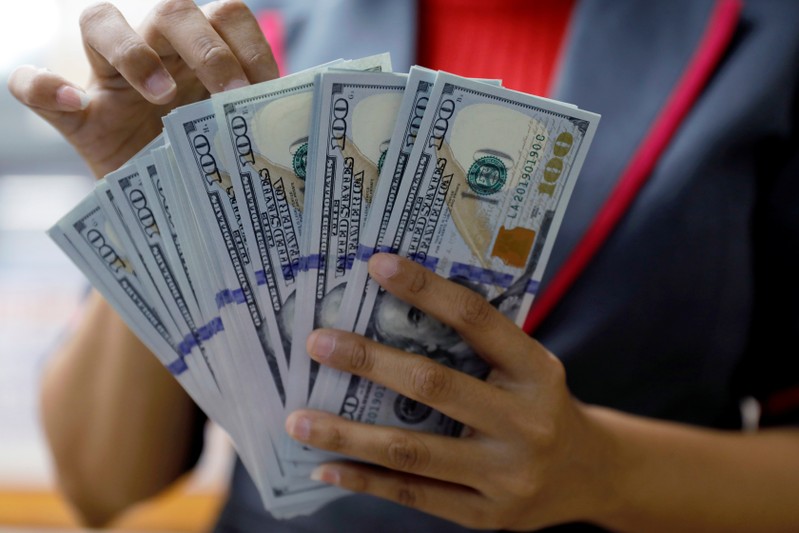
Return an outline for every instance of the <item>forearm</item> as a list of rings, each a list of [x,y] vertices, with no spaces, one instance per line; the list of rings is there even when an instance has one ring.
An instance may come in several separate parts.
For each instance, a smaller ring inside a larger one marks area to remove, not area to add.
[[[46,434],[52,450],[61,487],[86,522],[95,525],[105,523],[125,507],[160,490],[181,474],[184,469],[196,418],[194,405],[173,378],[124,325],[122,321],[99,295],[93,293],[85,316],[78,331],[54,358],[46,370],[42,386],[42,416]]]
[[[600,520],[604,526],[623,531],[704,531],[795,531],[799,520],[797,497],[799,493],[799,431],[790,429],[764,431],[757,433],[722,432],[644,419],[600,408],[588,408],[587,412],[610,444],[604,448],[612,453],[608,475],[616,478],[613,507],[614,511]]]

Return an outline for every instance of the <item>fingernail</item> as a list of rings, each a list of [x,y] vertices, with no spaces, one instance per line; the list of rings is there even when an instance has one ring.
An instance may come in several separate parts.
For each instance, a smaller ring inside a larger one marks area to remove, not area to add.
[[[310,419],[304,416],[296,416],[291,419],[287,429],[290,435],[297,440],[306,441],[310,438],[311,432],[311,427],[312,423]]]
[[[237,89],[243,87],[250,85],[248,81],[240,79],[235,79],[226,84],[223,89],[225,91]]]
[[[73,87],[65,85],[56,90],[56,102],[65,107],[75,110],[83,110],[87,108],[90,102],[90,98],[88,94]]]
[[[168,95],[176,86],[175,82],[169,74],[165,71],[159,70],[148,78],[145,83],[145,88],[152,97],[156,100],[160,100]]]
[[[331,355],[335,348],[336,340],[334,336],[321,332],[317,331],[312,333],[312,337],[310,345],[310,350],[311,354],[321,359],[326,359]]]
[[[339,470],[326,465],[322,465],[315,468],[310,475],[310,479],[334,485],[340,485],[341,475]]]
[[[369,270],[372,274],[384,279],[388,279],[395,275],[398,270],[399,264],[399,259],[397,255],[383,253],[373,256],[369,262]]]

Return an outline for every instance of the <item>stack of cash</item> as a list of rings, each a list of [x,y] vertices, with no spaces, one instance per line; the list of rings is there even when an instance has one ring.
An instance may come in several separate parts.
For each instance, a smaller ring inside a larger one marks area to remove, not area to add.
[[[334,327],[358,332],[383,343],[428,356],[466,373],[485,378],[488,368],[452,330],[384,292],[367,274],[366,262],[375,252],[392,252],[413,259],[441,275],[478,291],[515,322],[522,323],[530,308],[572,190],[600,117],[574,106],[501,88],[501,82],[469,79],[413,66],[409,73],[391,73],[390,58],[385,54],[353,60],[340,60],[282,78],[218,94],[207,100],[178,108],[163,118],[163,133],[120,168],[104,177],[90,194],[48,232],[209,417],[227,432],[260,492],[264,505],[280,518],[310,512],[344,492],[309,479],[311,470],[331,455],[294,445],[283,430],[286,413],[307,405],[359,421],[458,436],[460,424],[370,381],[315,365],[305,350],[305,339],[315,327]]]

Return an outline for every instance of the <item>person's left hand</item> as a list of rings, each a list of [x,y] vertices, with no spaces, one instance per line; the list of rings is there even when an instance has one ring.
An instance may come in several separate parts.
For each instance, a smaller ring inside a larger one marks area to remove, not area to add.
[[[173,108],[208,98],[210,94],[272,79],[278,76],[277,64],[254,15],[242,0],[218,0],[199,6],[192,0],[160,0],[149,13],[138,31],[134,30],[115,6],[108,2],[99,2],[85,9],[80,17],[81,35],[92,74],[85,89],[55,73],[29,65],[20,66],[9,76],[8,87],[14,96],[53,126],[81,155],[97,178],[117,169],[162,131],[162,118]]]
[[[570,396],[561,362],[473,291],[439,277],[418,264],[389,254],[376,254],[369,263],[370,275],[391,293],[455,329],[493,369],[486,382],[445,367],[424,357],[388,347],[351,333],[333,330],[317,330],[307,339],[308,352],[320,363],[367,378],[423,403],[467,425],[464,437],[457,438],[352,422],[328,413],[309,410],[294,411],[285,422],[289,435],[303,443],[370,463],[334,462],[317,467],[313,478],[354,491],[372,494],[474,528],[531,529],[571,520],[592,520],[607,511],[613,476],[606,470],[613,467],[608,454],[612,447],[592,419],[589,411]]]

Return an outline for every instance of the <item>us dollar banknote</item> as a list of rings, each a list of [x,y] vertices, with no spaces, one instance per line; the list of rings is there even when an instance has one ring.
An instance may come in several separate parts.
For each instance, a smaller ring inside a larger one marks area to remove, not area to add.
[[[261,305],[253,288],[266,283],[272,271],[254,272],[250,262],[251,255],[242,226],[240,207],[231,181],[230,172],[220,154],[220,133],[210,100],[177,109],[164,119],[165,131],[179,172],[173,192],[182,198],[178,201],[192,213],[201,233],[201,242],[192,244],[191,248],[200,251],[193,254],[191,262],[202,265],[207,274],[205,287],[214,296],[229,345],[225,364],[217,366],[224,390],[232,391],[239,400],[234,403],[246,431],[250,436],[247,440],[250,448],[259,452],[247,454],[248,468],[262,495],[274,504],[277,498],[286,505],[295,500],[308,504],[307,492],[320,484],[308,480],[308,466],[281,460],[277,455],[277,441],[283,434],[274,430],[283,426],[285,396],[284,377],[287,373],[287,362],[283,353],[276,321],[270,305]]]
[[[271,272],[271,276],[264,276],[262,301],[268,302],[277,321],[284,352],[289,355],[291,345],[294,295],[298,280],[300,257],[300,239],[306,175],[306,163],[315,71],[311,71],[215,95],[212,99],[218,124],[221,129],[221,152],[231,170],[231,181],[237,199],[241,199],[246,216],[242,218],[242,224],[251,253],[251,262],[255,271]]]
[[[389,235],[388,229],[392,213],[398,197],[405,172],[429,99],[431,91],[437,75],[436,71],[414,65],[410,70],[408,81],[398,113],[385,161],[382,168],[373,202],[374,206],[361,233],[359,248],[335,327],[339,329],[362,332],[366,329],[378,291],[383,289],[368,275],[367,262],[374,252],[396,253],[399,248],[399,241],[409,220],[410,211],[405,210]],[[405,187],[404,203],[413,203],[417,190]],[[501,86],[500,80],[478,79],[484,83]],[[334,372],[327,367],[319,370],[323,374]],[[325,394],[324,390],[318,390],[318,394]],[[332,380],[321,379],[325,384]]]
[[[402,232],[396,230],[390,240],[386,238],[391,214],[396,204],[405,170],[413,148],[437,73],[430,69],[414,66],[410,70],[408,79],[398,111],[390,141],[382,163],[373,202],[374,206],[370,211],[367,221],[360,233],[358,250],[335,324],[335,328],[357,332],[359,321],[368,321],[372,306],[381,287],[369,277],[365,263],[376,250],[397,253],[399,243],[395,241]],[[328,367],[320,367],[318,373],[319,387],[315,388],[309,402],[313,406],[325,406],[324,401],[318,401],[329,393],[328,388],[335,385],[341,378],[338,372]],[[406,224],[404,219],[399,225]]]
[[[146,201],[146,209],[141,224],[146,228],[149,213],[151,214],[155,228],[145,232],[148,237],[160,241],[164,256],[172,267],[176,285],[183,295],[187,313],[195,323],[195,327],[201,332],[205,316],[200,307],[200,299],[191,278],[189,267],[182,250],[181,238],[173,214],[173,209],[168,201],[164,188],[165,184],[172,180],[172,175],[162,162],[161,170],[156,162],[154,151],[141,156],[135,160],[139,178],[138,184]],[[132,208],[137,211],[142,207],[134,207],[138,198],[137,194],[133,192]],[[167,149],[160,146],[159,150],[163,151]]]
[[[334,325],[349,273],[357,252],[360,231],[366,218],[375,190],[380,167],[385,157],[397,112],[407,80],[405,74],[328,72],[318,75],[315,91],[315,99],[319,106],[318,121],[309,145],[310,169],[315,180],[307,186],[314,188],[307,198],[303,231],[308,237],[304,260],[307,270],[305,282],[298,286],[294,318],[295,338],[305,339],[314,328]],[[306,402],[313,386],[318,367],[309,359],[304,342],[293,343],[289,406],[298,406]]]
[[[216,383],[213,366],[219,362],[212,363],[206,349],[208,343],[215,337],[218,330],[213,323],[204,324],[195,296],[185,271],[185,264],[178,255],[170,232],[161,230],[168,225],[162,213],[163,197],[150,195],[145,191],[150,191],[146,184],[159,181],[157,171],[152,156],[142,155],[141,166],[137,161],[107,175],[105,179],[111,194],[106,195],[121,217],[119,221],[128,229],[132,244],[138,253],[131,257],[140,260],[139,271],[143,267],[149,274],[157,291],[164,303],[181,336],[181,343],[198,349],[206,364],[209,376]]]
[[[220,150],[231,173],[230,177],[236,197],[240,200],[247,216],[242,217],[241,222],[250,250],[251,267],[257,272],[264,272],[265,283],[260,284],[260,301],[272,306],[272,313],[276,319],[284,354],[290,355],[293,327],[295,292],[300,275],[300,243],[306,176],[306,164],[315,75],[333,67],[355,70],[390,70],[390,57],[385,53],[354,60],[338,60],[289,76],[215,95],[212,100],[221,135]]]
[[[567,105],[440,72],[430,97],[385,236],[387,242],[396,243],[398,254],[408,257],[447,278],[481,294],[506,315],[521,325],[530,307],[581,166],[599,121],[599,116]],[[374,297],[368,321],[359,322],[360,332],[385,344],[428,356],[442,364],[482,378],[489,368],[453,330],[381,290]],[[364,422],[399,426],[447,434],[459,432],[460,425],[425,406],[356,376],[341,375],[318,402],[346,417]]]
[[[191,315],[182,292],[177,284],[172,266],[167,258],[160,232],[148,200],[144,194],[137,165],[129,164],[109,174],[95,189],[100,205],[108,213],[117,234],[122,240],[123,246],[130,251],[130,258],[136,271],[141,273],[142,282],[147,284],[149,297],[163,304],[166,313],[163,320],[174,330],[173,335],[185,349],[195,345],[201,348],[194,324],[194,319]]]
[[[219,131],[211,101],[207,100],[179,108],[164,118],[165,131],[179,167],[182,186],[177,189],[189,196],[184,200],[194,211],[205,245],[212,255],[192,258],[199,263],[212,263],[216,276],[207,280],[211,285],[206,288],[213,294],[222,316],[229,315],[230,319],[225,321],[226,327],[237,329],[239,348],[247,354],[231,359],[231,383],[245,375],[262,376],[265,405],[276,418],[282,416],[282,405],[285,401],[284,377],[288,372],[287,362],[280,343],[275,341],[278,337],[277,324],[270,307],[257,300],[255,288],[272,272],[256,272],[251,268],[250,257],[241,221],[241,211],[230,178],[230,171],[224,165],[219,148]],[[276,399],[280,406],[273,405]]]
[[[108,177],[49,232],[52,237],[205,412],[228,432],[266,507],[278,518],[306,514],[346,492],[309,479],[312,468],[332,455],[300,447],[284,433],[285,410],[307,406],[332,411],[355,421],[454,435],[461,431],[458,422],[371,382],[312,363],[304,344],[313,328],[332,327],[358,332],[384,344],[423,355],[481,379],[490,370],[454,330],[392,297],[368,276],[367,260],[376,252],[396,252],[478,293],[520,325],[531,304],[599,117],[567,104],[502,89],[495,80],[471,80],[414,66],[408,74],[392,74],[387,53],[351,61],[339,60],[291,76],[215,95],[211,99],[175,109],[164,118],[164,132]]]
[[[81,269],[95,287],[132,330],[181,384],[198,404],[212,416],[218,416],[226,420],[217,390],[198,380],[198,376],[202,376],[203,363],[189,351],[181,351],[170,334],[161,317],[163,310],[149,299],[134,270],[127,250],[123,249],[104,211],[100,206],[96,196],[92,194],[87,197],[48,231],[53,240]],[[224,428],[236,436],[236,426],[227,423]]]
[[[285,399],[284,377],[287,373],[287,363],[278,336],[275,318],[269,315],[272,306],[261,306],[257,300],[254,289],[260,277],[269,273],[254,273],[250,266],[248,249],[240,221],[239,205],[219,151],[218,128],[211,101],[207,100],[177,109],[164,118],[165,132],[179,170],[174,190],[178,195],[185,195],[182,201],[193,213],[200,230],[202,243],[195,243],[192,261],[205,266],[206,274],[206,289],[214,298],[229,347],[226,351],[225,364],[214,367],[224,390],[234,391],[239,401],[233,403],[245,431],[251,436],[246,439],[251,448],[263,452],[247,455],[248,469],[264,494],[286,487],[293,465],[281,463],[276,455],[274,428],[282,425]],[[245,408],[257,404],[257,409]]]

